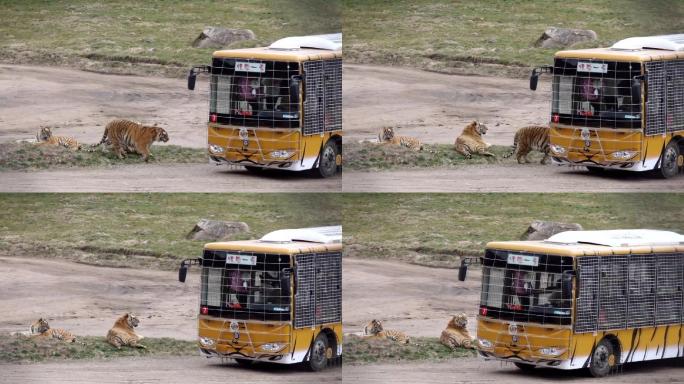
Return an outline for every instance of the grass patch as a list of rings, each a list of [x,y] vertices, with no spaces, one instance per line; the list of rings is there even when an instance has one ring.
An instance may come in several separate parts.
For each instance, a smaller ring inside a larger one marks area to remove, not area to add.
[[[640,193],[632,194],[610,193],[536,193],[514,194],[501,193],[485,194],[470,193],[384,194],[347,194],[343,195],[345,256],[352,257],[400,260],[417,264],[452,268],[458,266],[460,255],[481,255],[488,241],[518,240],[533,220],[547,220],[582,224],[585,230],[643,228],[670,230],[684,234],[684,208],[681,194]]]
[[[7,0],[0,2],[0,12],[3,16],[0,31],[3,37],[0,48],[4,62],[13,62],[75,66],[87,69],[129,73],[141,73],[169,75],[185,75],[190,65],[209,64],[213,48],[194,48],[190,45],[206,26],[250,29],[257,35],[255,40],[235,43],[227,48],[263,46],[283,37],[295,35],[341,32],[341,11],[339,1],[311,0],[250,0],[231,2],[169,0],[92,2],[87,0]]]
[[[73,151],[66,148],[57,146],[37,145],[30,143],[0,143],[0,170],[25,170],[63,167],[100,167],[127,164],[140,164],[144,163],[141,156],[130,152],[124,159],[120,159],[109,150],[101,147],[92,152],[82,151]],[[153,145],[151,149],[152,154],[149,159],[149,163],[203,163],[208,161],[208,156],[205,149],[189,148],[172,145],[164,146]]]
[[[30,363],[55,360],[90,359],[105,359],[123,357],[154,356],[183,356],[198,355],[197,343],[193,341],[186,341],[169,338],[145,338],[141,343],[147,349],[123,347],[119,350],[107,343],[105,337],[77,337],[77,343],[67,343],[53,339],[42,339],[23,336],[1,335],[0,340],[0,363]]]
[[[355,335],[345,335],[344,340],[344,364],[365,364],[389,362],[421,361],[422,360],[435,361],[477,356],[473,350],[460,348],[455,350],[450,349],[439,342],[439,338],[423,337],[419,337],[411,338],[411,344],[401,344],[388,340],[366,338]]]
[[[236,235],[235,240],[257,238],[268,232],[278,229],[340,224],[341,220],[340,196],[335,194],[276,193],[272,194],[171,194],[154,193],[150,194],[1,194],[0,199],[0,256],[61,258],[90,264],[144,268],[177,269],[179,260],[200,256],[202,248],[207,241],[185,239],[186,235],[200,218],[246,222],[250,227],[250,232]]]
[[[345,62],[399,65],[445,72],[527,76],[531,66],[551,63],[556,49],[537,48],[532,45],[549,26],[595,30],[598,36],[597,41],[582,45],[578,48],[609,46],[616,41],[627,37],[677,33],[684,29],[684,1],[655,0],[647,2],[636,0],[585,0],[569,2],[559,2],[515,0],[467,1],[435,0],[342,0]]]
[[[470,160],[454,150],[454,145],[444,144],[424,145],[423,150],[418,152],[400,146],[365,142],[345,142],[343,149],[344,153],[344,168],[354,170],[385,170],[401,168],[426,168],[449,167],[499,163],[515,163],[516,161],[513,157],[504,159],[503,155],[511,152],[512,146],[492,146],[488,151],[496,154],[495,158],[486,156],[474,155]],[[541,154],[534,160],[536,153],[530,155],[530,160],[536,161],[541,160]]]

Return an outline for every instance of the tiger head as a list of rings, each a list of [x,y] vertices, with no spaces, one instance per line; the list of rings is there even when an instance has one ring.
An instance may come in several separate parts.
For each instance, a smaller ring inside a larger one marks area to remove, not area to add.
[[[474,121],[469,124],[466,127],[463,132],[471,134],[474,136],[482,137],[480,136],[485,135],[488,129],[487,126],[476,121]]]
[[[382,322],[378,320],[374,319],[369,322],[366,325],[364,329],[364,333],[367,335],[375,335],[383,331],[383,329]]]
[[[467,326],[468,319],[466,314],[465,313],[461,313],[454,316],[453,316],[448,325],[448,328],[463,329]]]
[[[49,324],[46,319],[40,318],[31,324],[30,329],[30,333],[33,334],[41,334],[49,330],[50,328]]]
[[[394,129],[391,127],[384,127],[380,134],[379,139],[380,142],[390,141],[394,139],[395,134]]]
[[[133,314],[129,313],[126,313],[118,319],[117,320],[115,324],[120,326],[131,330],[138,326],[139,325],[139,321],[138,317]]]
[[[168,142],[169,138],[168,133],[162,128],[157,126],[156,122],[153,127],[149,127],[155,130],[155,141]]]
[[[48,126],[41,126],[41,127],[36,137],[37,141],[39,141],[39,142],[48,140],[52,135],[51,128]]]

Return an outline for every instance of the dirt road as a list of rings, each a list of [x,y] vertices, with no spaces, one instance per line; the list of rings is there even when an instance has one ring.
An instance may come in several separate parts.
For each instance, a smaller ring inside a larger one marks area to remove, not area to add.
[[[415,136],[427,143],[453,143],[467,123],[477,120],[489,126],[486,141],[498,145],[511,145],[515,129],[526,125],[546,123],[549,119],[550,103],[550,83],[542,80],[536,92],[529,90],[529,82],[525,80],[474,76],[447,75],[404,68],[360,65],[344,65],[343,120],[346,140],[363,140],[374,139],[383,126],[395,126],[399,134]]]
[[[595,175],[582,168],[573,168],[536,164],[516,165],[475,165],[466,167],[443,169],[409,169],[373,172],[345,171],[343,178],[343,192],[350,192],[684,192],[684,176],[680,175],[671,179],[663,180],[646,173],[609,172],[599,175]]]

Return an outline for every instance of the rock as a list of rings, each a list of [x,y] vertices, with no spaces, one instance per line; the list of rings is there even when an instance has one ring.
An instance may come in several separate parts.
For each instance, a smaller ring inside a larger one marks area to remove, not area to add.
[[[597,34],[591,30],[573,29],[550,27],[548,27],[539,39],[535,42],[534,46],[545,48],[562,48],[569,47],[575,44],[586,41],[593,41],[597,39]]]
[[[219,48],[225,47],[237,41],[252,40],[256,38],[255,34],[250,29],[229,29],[225,28],[208,26],[204,28],[201,34],[193,41],[192,46],[196,48],[204,48],[208,47]]]
[[[246,223],[242,222],[220,221],[204,219],[200,219],[192,230],[187,234],[186,238],[193,240],[206,240],[210,241],[221,240],[226,240],[238,233],[249,232],[249,227]]]
[[[578,231],[583,229],[581,225],[576,223],[564,223],[545,221],[535,220],[530,225],[525,233],[521,236],[521,240],[544,240],[555,234],[566,231]]]

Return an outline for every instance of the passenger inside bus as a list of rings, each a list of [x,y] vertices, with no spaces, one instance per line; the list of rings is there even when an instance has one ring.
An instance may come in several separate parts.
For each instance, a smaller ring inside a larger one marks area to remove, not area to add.
[[[249,272],[243,272],[239,270],[229,270],[229,290],[227,299],[228,301],[228,308],[235,309],[242,309],[246,306],[248,297],[250,274]]]

